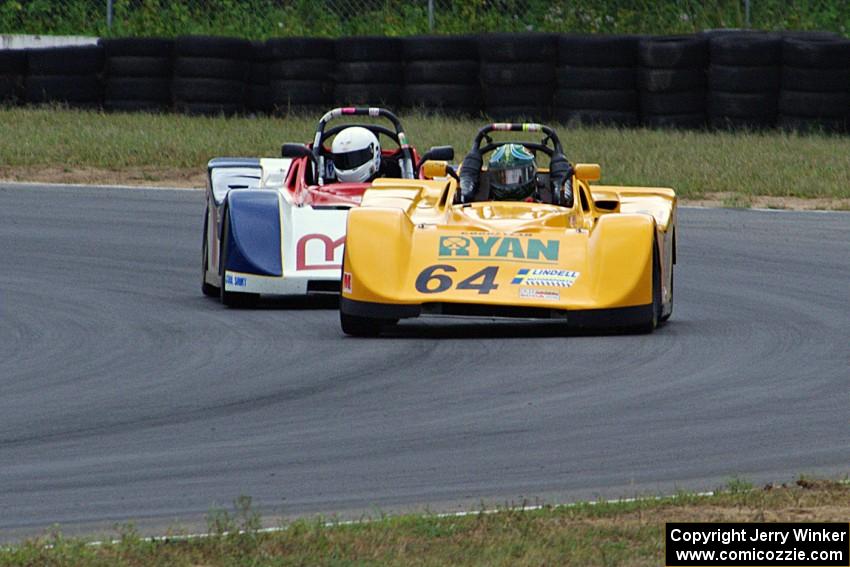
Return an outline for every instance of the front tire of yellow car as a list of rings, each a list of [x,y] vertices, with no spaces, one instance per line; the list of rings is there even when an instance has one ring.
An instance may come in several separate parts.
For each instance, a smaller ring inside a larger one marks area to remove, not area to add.
[[[375,337],[379,335],[386,322],[385,320],[367,317],[358,316],[347,314],[341,311],[340,314],[340,321],[343,332],[348,335],[360,337]]]

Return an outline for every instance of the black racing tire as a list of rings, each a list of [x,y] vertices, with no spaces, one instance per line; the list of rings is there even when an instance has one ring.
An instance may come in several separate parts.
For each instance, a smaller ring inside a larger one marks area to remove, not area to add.
[[[824,69],[782,66],[781,84],[783,89],[796,91],[817,92],[846,92],[850,87],[850,66],[844,68]]]
[[[103,92],[103,87],[97,75],[60,75],[44,76],[30,75],[25,78],[25,97],[27,102],[36,103],[50,102],[87,103],[95,103],[101,100]]]
[[[221,301],[225,306],[235,308],[252,307],[258,299],[257,294],[231,292],[226,291],[225,284],[225,280],[227,260],[229,253],[229,245],[228,247],[230,229],[229,226],[229,212],[226,208],[223,216],[222,235],[220,249],[219,284],[219,296]]]
[[[219,103],[230,104],[241,103],[244,97],[245,85],[242,81],[200,78],[188,78],[176,77],[172,83],[172,91],[175,102]]]
[[[410,107],[422,107],[426,108],[430,106],[441,108],[448,107],[454,107],[465,108],[480,107],[481,95],[480,89],[476,86],[449,84],[408,84],[403,88],[402,99],[404,105]]]
[[[0,102],[7,103],[13,103],[17,101],[23,79],[18,75],[0,75]]]
[[[153,100],[132,100],[106,99],[104,102],[104,108],[109,111],[116,112],[137,112],[160,113],[166,111],[171,107],[169,101]]]
[[[480,35],[478,41],[479,57],[482,62],[554,62],[557,52],[557,36],[546,33],[494,33]]]
[[[776,115],[774,113],[769,115],[740,117],[732,116],[712,115],[709,120],[711,128],[718,130],[745,131],[758,131],[773,128],[776,122]]]
[[[638,93],[633,90],[608,90],[586,89],[561,89],[555,92],[554,101],[554,107],[561,108],[608,110],[626,112],[635,112],[638,108]]]
[[[105,74],[109,77],[170,77],[172,73],[172,64],[170,58],[160,57],[136,56],[115,56],[117,57],[106,57]]]
[[[335,54],[337,62],[346,61],[370,62],[389,61],[402,61],[403,54],[402,43],[399,38],[379,36],[363,36],[359,37],[345,37],[337,39],[335,45]]]
[[[772,122],[776,117],[778,97],[777,92],[757,93],[747,93],[710,91],[707,98],[707,112],[712,119],[719,118],[734,118],[751,119],[756,123],[760,123],[766,120]]]
[[[218,57],[177,57],[174,61],[173,73],[175,77],[186,78],[201,78],[243,81],[247,78],[247,74],[251,65],[244,60]]]
[[[554,112],[554,117],[556,121],[567,126],[584,125],[613,126],[611,127],[633,127],[639,125],[639,118],[637,112],[618,111],[610,110],[582,109],[563,109],[556,106]]]
[[[247,83],[254,85],[263,85],[268,86],[270,80],[269,65],[267,62],[261,62],[255,61],[250,64],[248,74]]]
[[[309,80],[284,80],[280,81],[272,80],[269,85],[270,93],[270,101],[273,106],[280,107],[310,105],[325,105],[332,104],[334,96],[334,87],[333,82]]]
[[[814,118],[780,114],[777,119],[777,127],[787,131],[795,131],[801,133],[842,133],[850,131],[850,118]]]
[[[645,322],[637,324],[632,330],[632,332],[649,334],[653,332],[659,325],[662,309],[662,300],[660,258],[657,250],[657,246],[653,241],[652,250],[652,306],[651,315]]]
[[[637,62],[637,47],[641,37],[636,35],[617,35],[597,34],[593,35],[570,34],[558,36],[557,45],[558,53],[557,60],[559,66],[618,67],[633,67]]]
[[[402,63],[393,61],[388,62],[384,61],[377,61],[375,62],[339,62],[336,67],[335,74],[336,82],[341,84],[352,83],[394,83],[403,84],[404,80],[404,67]]]
[[[244,39],[228,37],[187,35],[177,37],[174,41],[174,58],[190,57],[211,58],[222,58],[250,60],[253,54],[252,42]]]
[[[103,49],[95,44],[85,46],[57,47],[27,50],[28,54],[28,74],[44,76],[79,75],[91,75],[99,73],[103,70]]]
[[[107,58],[132,56],[133,57],[143,57],[170,58],[172,54],[174,43],[172,39],[146,37],[131,37],[127,38],[108,38],[100,39],[98,43],[103,47]]]
[[[563,89],[607,89],[634,90],[636,86],[636,69],[632,67],[590,67],[563,65],[555,69],[555,77],[558,88]]]
[[[706,104],[706,91],[702,90],[664,93],[641,93],[640,98],[640,103],[641,111],[645,114],[697,114],[705,112]]]
[[[709,41],[710,60],[712,65],[765,67],[779,65],[782,60],[782,38],[779,34],[755,32],[731,32],[711,37]]]
[[[340,310],[340,321],[342,330],[345,334],[357,337],[378,337],[385,326],[392,324],[393,320],[388,320],[366,317],[351,315]]]
[[[661,68],[704,68],[708,62],[708,42],[706,37],[691,35],[679,35],[677,36],[657,36],[641,40],[638,45],[638,60],[643,67]]]
[[[142,100],[168,102],[171,100],[171,80],[166,78],[108,78],[105,84],[104,98],[115,100]]]
[[[25,75],[27,71],[27,50],[19,49],[2,49],[0,52],[0,75]]]
[[[498,105],[485,107],[484,114],[492,120],[501,121],[516,121],[545,122],[551,115],[551,110],[548,104],[544,105]]]
[[[19,75],[0,75],[0,101],[7,103],[15,103],[21,94],[23,83],[23,77]]]
[[[295,59],[287,60],[283,59],[271,61],[268,66],[268,72],[269,80],[300,80],[333,81],[335,76],[336,66],[336,62],[332,59],[317,59]]]
[[[829,92],[819,93],[782,90],[779,96],[779,111],[783,114],[803,117],[820,118],[847,118],[850,107],[850,92]]]
[[[405,61],[413,61],[420,62],[424,61],[443,62],[448,63],[472,58],[477,60],[477,45],[474,36],[451,36],[447,35],[427,36],[410,36],[402,39],[402,48]]]
[[[266,43],[267,56],[272,60],[279,59],[326,59],[335,60],[335,44],[334,40],[326,38],[304,37],[290,37],[288,38],[276,38],[267,40]]]
[[[555,69],[550,62],[524,62],[520,63],[498,62],[485,62],[480,65],[480,78],[482,83],[486,85],[512,86],[517,85],[551,85],[555,79]]]
[[[644,92],[673,92],[690,91],[705,88],[707,82],[705,70],[701,68],[667,69],[641,68],[638,72],[638,87]]]
[[[784,65],[795,67],[820,68],[847,68],[850,64],[850,40],[843,39],[805,40],[786,37],[783,41],[782,57]]]
[[[245,109],[242,103],[220,103],[198,102],[189,102],[177,101],[174,105],[175,110],[182,113],[190,115],[207,116],[230,116],[242,113]]]
[[[271,100],[271,88],[267,85],[250,85],[246,91],[245,104],[246,110],[267,113],[271,111],[273,107]]]
[[[334,91],[334,98],[339,104],[346,105],[364,105],[377,106],[386,105],[393,106],[401,103],[403,86],[398,83],[345,83],[336,85]]]
[[[688,129],[695,130],[704,129],[706,126],[706,115],[703,113],[688,113],[686,114],[644,114],[642,122],[645,127],[657,129],[680,129],[684,130]]]
[[[672,316],[674,303],[674,282],[675,266],[671,264],[670,285],[670,311],[666,314],[660,316],[659,320],[659,324],[663,324],[667,322],[670,318]],[[662,306],[662,313],[663,311],[663,304]]]
[[[717,65],[711,64],[708,70],[708,78],[709,90],[716,91],[747,93],[754,93],[776,91],[780,88],[780,66],[737,66]]]
[[[205,212],[202,242],[202,272],[201,276],[202,283],[201,288],[202,294],[208,297],[219,297],[220,299],[221,293],[220,288],[211,284],[207,283],[205,276],[208,269],[208,251],[207,238],[208,222],[209,208]]]
[[[466,60],[458,61],[410,61],[405,65],[404,74],[404,80],[407,85],[436,84],[478,85],[479,66],[478,61]]]
[[[787,38],[811,41],[819,41],[841,39],[841,35],[835,32],[821,31],[780,31],[779,34],[783,39],[783,40]]]
[[[482,89],[483,99],[487,106],[536,106],[549,105],[552,99],[553,89],[550,85],[517,85],[508,87],[502,86],[491,86],[485,84]]]

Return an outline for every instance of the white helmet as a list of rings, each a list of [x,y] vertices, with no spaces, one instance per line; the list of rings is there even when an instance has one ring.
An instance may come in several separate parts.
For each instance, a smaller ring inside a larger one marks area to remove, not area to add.
[[[344,182],[364,182],[370,180],[377,172],[380,165],[381,151],[378,139],[370,130],[357,126],[344,129],[337,134],[333,141],[331,150],[334,170],[337,180]]]

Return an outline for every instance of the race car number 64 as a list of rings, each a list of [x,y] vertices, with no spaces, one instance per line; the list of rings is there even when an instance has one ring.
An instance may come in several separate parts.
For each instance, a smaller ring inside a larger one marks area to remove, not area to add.
[[[454,283],[453,279],[446,273],[452,273],[458,271],[454,266],[442,264],[427,266],[417,277],[415,284],[416,290],[421,293],[430,294],[445,292],[451,288]],[[463,290],[475,290],[480,294],[488,294],[499,286],[494,282],[498,271],[498,266],[489,266],[477,272],[457,283],[454,289]]]

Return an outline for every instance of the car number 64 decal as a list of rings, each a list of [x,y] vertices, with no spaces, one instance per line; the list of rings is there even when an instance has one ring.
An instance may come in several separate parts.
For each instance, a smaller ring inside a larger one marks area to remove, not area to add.
[[[417,277],[415,284],[416,290],[421,293],[430,294],[445,292],[451,288],[454,282],[449,274],[458,271],[454,266],[443,264],[427,266]],[[475,290],[480,294],[488,294],[499,286],[494,282],[498,271],[498,266],[490,266],[474,273],[456,284],[454,289],[465,290]]]

